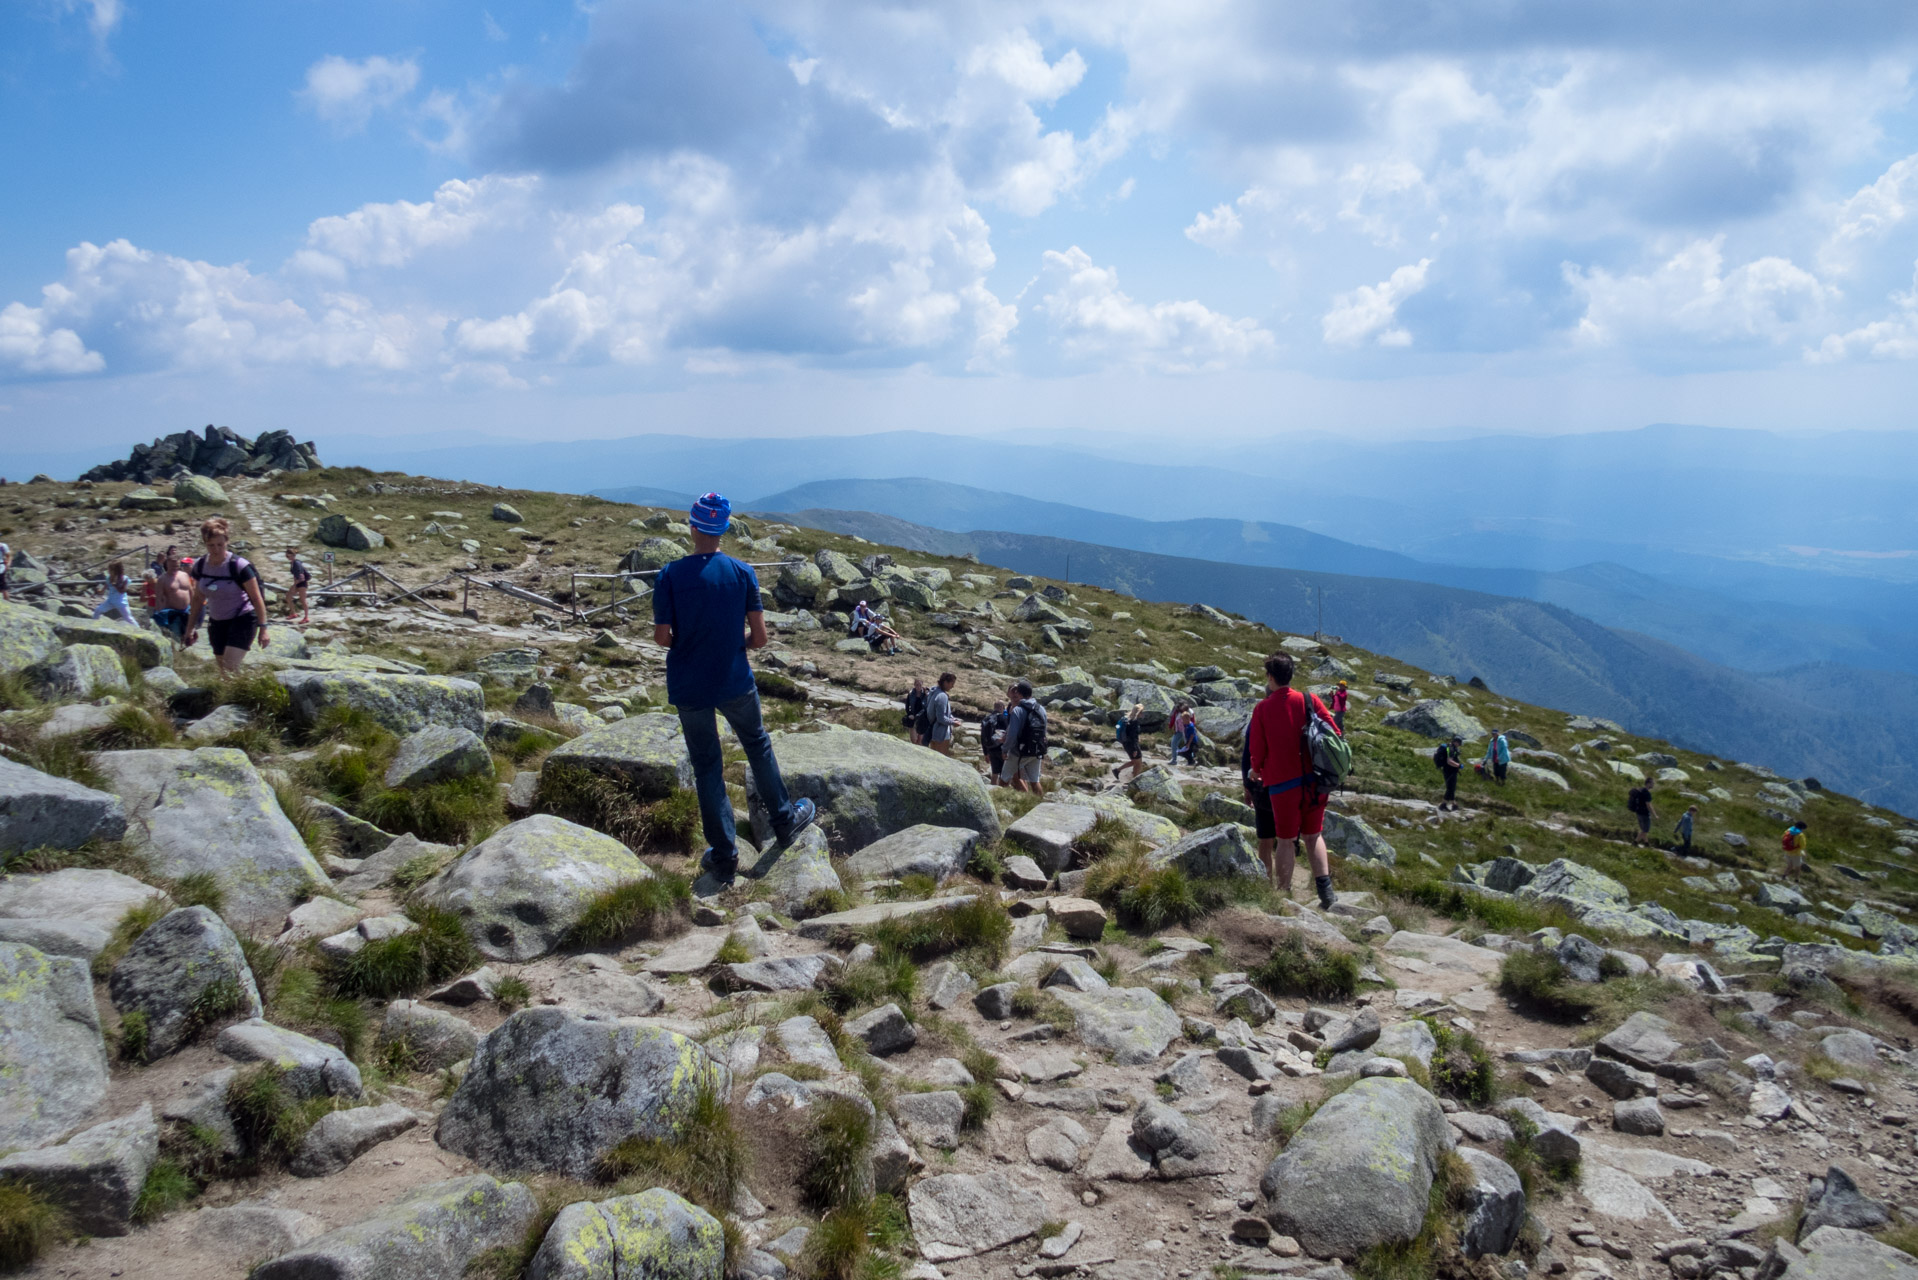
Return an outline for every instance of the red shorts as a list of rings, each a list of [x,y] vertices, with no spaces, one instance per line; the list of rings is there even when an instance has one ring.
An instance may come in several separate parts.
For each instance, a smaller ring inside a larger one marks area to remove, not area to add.
[[[1290,840],[1305,836],[1322,834],[1327,795],[1311,793],[1303,785],[1269,795],[1276,839]]]

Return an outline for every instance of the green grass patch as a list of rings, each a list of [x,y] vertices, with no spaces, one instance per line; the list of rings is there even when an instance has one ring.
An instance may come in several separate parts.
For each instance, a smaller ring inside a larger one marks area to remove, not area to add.
[[[1349,1000],[1357,991],[1360,967],[1359,956],[1354,952],[1328,946],[1308,939],[1299,931],[1287,931],[1280,936],[1267,959],[1247,972],[1250,981],[1270,994],[1277,996],[1298,996],[1319,1000]]]
[[[134,1205],[132,1216],[136,1223],[148,1224],[187,1204],[199,1194],[200,1186],[188,1172],[173,1158],[163,1155],[151,1166]]]
[[[382,788],[359,796],[350,808],[360,817],[391,833],[410,833],[425,841],[465,845],[481,839],[504,823],[504,810],[497,782],[490,775],[441,780],[412,788]]]
[[[365,1008],[356,1000],[334,994],[316,970],[302,963],[284,964],[273,980],[262,978],[260,968],[255,968],[256,982],[261,983],[269,1021],[309,1035],[322,1035],[329,1032],[338,1037],[346,1054],[358,1061],[370,1028],[370,1018]]]
[[[243,668],[239,673],[221,682],[216,690],[219,705],[236,705],[248,711],[256,720],[283,726],[290,721],[292,706],[291,692],[269,670],[249,670]]]
[[[883,1195],[839,1206],[826,1214],[811,1231],[798,1263],[801,1274],[813,1280],[894,1280],[902,1271],[895,1251],[905,1248],[911,1237],[905,1207],[892,1197]]]
[[[867,929],[864,935],[876,948],[922,962],[943,955],[964,951],[974,953],[985,963],[996,966],[1002,960],[1011,935],[1012,921],[1004,905],[993,896],[984,894],[943,909],[884,921]]]
[[[829,978],[823,992],[827,1005],[841,1015],[855,1014],[888,1003],[897,1003],[910,1017],[916,989],[916,965],[906,956],[890,950],[881,953],[872,959],[844,966]]]
[[[331,1098],[298,1099],[286,1086],[283,1072],[276,1064],[262,1063],[243,1068],[228,1086],[226,1105],[248,1162],[255,1168],[282,1166],[293,1156],[312,1124],[335,1107]]]
[[[530,1001],[531,991],[527,983],[516,975],[510,975],[499,980],[495,987],[494,999],[501,1007],[509,1012],[525,1005]]]
[[[1591,1017],[1599,1007],[1600,1001],[1595,988],[1574,982],[1567,974],[1562,963],[1552,953],[1527,949],[1507,955],[1500,967],[1498,987],[1502,994],[1533,1015],[1563,1022],[1579,1022]]]
[[[813,1209],[825,1213],[857,1204],[870,1195],[863,1168],[865,1154],[870,1144],[874,1122],[867,1110],[848,1098],[827,1097],[812,1106],[813,1113],[803,1141],[803,1164],[798,1180],[803,1199]]]
[[[702,1085],[670,1136],[662,1138],[629,1137],[616,1144],[600,1163],[601,1179],[616,1183],[615,1194],[632,1194],[654,1187],[665,1187],[704,1209],[727,1225],[728,1264],[738,1263],[743,1239],[730,1221],[735,1198],[748,1172],[748,1148],[723,1094],[709,1083]]]
[[[595,895],[568,933],[568,944],[592,951],[618,946],[636,939],[656,936],[672,930],[688,918],[691,896],[690,882],[683,876],[669,872],[658,872],[649,878],[629,881]]]
[[[477,963],[478,953],[455,912],[415,903],[406,909],[406,915],[418,927],[403,934],[368,942],[357,952],[330,967],[330,980],[337,995],[350,999],[388,999],[411,994],[421,988],[461,974]]]
[[[1146,841],[1133,827],[1121,819],[1101,812],[1091,827],[1072,843],[1088,863],[1095,863],[1113,858],[1145,853]]]
[[[92,974],[97,979],[106,979],[134,941],[151,926],[157,923],[172,909],[163,898],[147,898],[127,909],[116,924],[105,947],[91,961]]]
[[[205,907],[217,914],[223,912],[225,891],[216,874],[211,872],[193,872],[168,882],[166,888],[177,907],[184,908],[198,906]]]
[[[273,787],[276,800],[282,812],[293,826],[310,853],[316,860],[338,854],[340,848],[337,830],[311,807],[308,796],[296,784],[280,783]]]
[[[23,1269],[34,1261],[67,1231],[67,1216],[27,1184],[9,1179],[0,1181],[0,1269],[9,1270]]]
[[[117,750],[150,749],[172,746],[178,737],[170,722],[154,715],[143,707],[128,704],[113,708],[108,724],[84,735],[87,746],[95,750]]]
[[[624,780],[609,777],[579,765],[549,761],[541,771],[539,788],[533,807],[535,812],[552,814],[613,836],[634,849],[684,854],[692,852],[702,829],[696,792],[678,787],[663,796],[642,792]]]
[[[1431,1019],[1422,1019],[1431,1031],[1437,1044],[1428,1072],[1430,1089],[1434,1092],[1477,1107],[1495,1101],[1497,1094],[1497,1069],[1489,1053],[1474,1034]]]

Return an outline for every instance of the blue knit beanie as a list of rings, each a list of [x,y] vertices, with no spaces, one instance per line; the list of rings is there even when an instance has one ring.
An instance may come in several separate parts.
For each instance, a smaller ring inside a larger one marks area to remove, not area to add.
[[[689,513],[689,523],[692,529],[700,533],[717,536],[726,533],[730,522],[730,502],[718,493],[709,492],[695,502]]]

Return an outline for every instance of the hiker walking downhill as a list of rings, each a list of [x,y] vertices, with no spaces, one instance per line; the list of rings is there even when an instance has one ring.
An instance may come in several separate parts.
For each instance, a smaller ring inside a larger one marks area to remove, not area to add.
[[[1136,778],[1144,769],[1140,739],[1143,704],[1135,702],[1128,715],[1123,718],[1116,727],[1116,736],[1119,744],[1127,756],[1127,761],[1115,767],[1114,774],[1116,782],[1124,783],[1127,768],[1132,771],[1132,776]]]
[[[1442,772],[1445,784],[1444,796],[1438,807],[1442,811],[1448,810],[1457,811],[1456,793],[1458,778],[1463,766],[1461,754],[1462,738],[1455,735],[1447,743],[1442,743],[1435,749],[1433,757],[1435,766]]]
[[[1006,737],[1004,778],[1014,789],[1043,795],[1042,769],[1047,743],[1047,716],[1045,710],[1033,697],[1033,687],[1029,681],[1021,679],[1008,690],[1013,703],[1009,713]]]
[[[922,677],[915,676],[911,688],[905,696],[903,723],[908,729],[913,745],[923,745],[930,726],[926,716],[926,711],[929,694]]]
[[[1501,786],[1505,785],[1511,758],[1509,743],[1503,731],[1495,731],[1488,745],[1482,764],[1481,772],[1490,771],[1497,785]]]
[[[188,648],[196,643],[201,620],[206,619],[210,644],[222,679],[236,673],[256,638],[262,647],[270,646],[268,615],[257,571],[245,558],[229,553],[230,525],[224,517],[208,517],[200,526],[206,553],[194,561],[191,568],[192,594],[191,612],[184,639]]]
[[[758,692],[745,651],[768,644],[758,581],[751,567],[720,551],[720,539],[730,524],[730,503],[717,493],[707,493],[692,506],[689,516],[694,553],[669,563],[656,577],[653,604],[655,642],[667,649],[667,695],[677,711],[693,769],[707,849],[700,863],[722,887],[733,883],[737,869],[737,837],[731,800],[727,794],[717,716],[724,715],[745,753],[758,796],[780,843],[787,842],[813,822],[817,812],[811,799],[790,800],[762,718]]]
[[[1637,828],[1634,843],[1640,845],[1646,844],[1654,815],[1652,782],[1648,779],[1639,786],[1628,790],[1627,808],[1634,816]]]
[[[1807,849],[1806,823],[1802,818],[1791,823],[1781,839],[1784,857],[1783,876],[1798,881],[1802,876]]]
[[[1691,855],[1695,819],[1698,809],[1696,805],[1691,805],[1683,812],[1674,827],[1674,834],[1680,841],[1680,854]]]
[[[130,625],[135,625],[129,602],[130,584],[123,561],[115,559],[109,564],[104,600],[93,608],[92,617],[98,619],[104,615],[120,619]]]
[[[958,679],[953,672],[942,673],[928,697],[927,716],[929,726],[928,745],[934,750],[944,755],[951,756],[953,737],[958,721],[951,711],[950,692]]]
[[[1345,731],[1345,717],[1349,701],[1348,681],[1340,679],[1332,693],[1331,708],[1334,720],[1341,733]]]
[[[301,623],[310,623],[310,610],[308,604],[308,589],[312,573],[300,558],[297,547],[288,547],[285,552],[289,565],[291,584],[286,597],[286,618],[291,622],[296,612],[301,614]]]
[[[1190,706],[1182,703],[1176,707],[1170,724],[1171,746],[1171,762],[1176,765],[1183,759],[1186,764],[1196,764],[1197,736],[1196,721]]]
[[[1004,742],[1009,718],[1006,700],[995,700],[993,711],[982,718],[980,732],[981,750],[989,765],[989,784],[995,786],[1005,785],[1002,776],[1005,760]]]
[[[1330,727],[1331,715],[1316,696],[1289,688],[1296,666],[1290,653],[1279,652],[1264,659],[1268,695],[1255,706],[1247,732],[1250,754],[1250,779],[1266,791],[1271,809],[1276,840],[1282,842],[1277,852],[1277,873],[1282,886],[1289,884],[1296,856],[1290,842],[1304,840],[1321,908],[1330,909],[1335,903],[1326,844],[1322,834],[1327,794],[1319,789],[1304,747],[1308,715],[1317,715]]]

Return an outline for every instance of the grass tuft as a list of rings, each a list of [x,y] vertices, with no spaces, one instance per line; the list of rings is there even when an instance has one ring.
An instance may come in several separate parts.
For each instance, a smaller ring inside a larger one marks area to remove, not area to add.
[[[1584,1021],[1596,1011],[1600,1003],[1595,991],[1573,982],[1555,954],[1527,949],[1509,954],[1500,965],[1499,991],[1529,1014],[1565,1022]]]
[[[224,909],[224,889],[214,872],[192,872],[168,883],[167,889],[175,904],[181,908],[204,906],[218,915]]]
[[[872,1137],[873,1119],[866,1109],[847,1098],[829,1097],[817,1103],[804,1140],[804,1165],[798,1181],[806,1204],[824,1213],[856,1204],[870,1195],[865,1158]]]
[[[1475,1035],[1430,1019],[1424,1019],[1437,1044],[1429,1069],[1429,1086],[1434,1092],[1476,1106],[1482,1106],[1495,1100],[1497,1095],[1497,1070],[1491,1056]]]
[[[178,1162],[169,1156],[160,1156],[150,1168],[134,1205],[132,1216],[136,1223],[148,1224],[187,1204],[199,1194],[200,1186]]]
[[[617,1183],[616,1194],[630,1194],[654,1187],[665,1187],[708,1211],[726,1225],[728,1264],[737,1264],[744,1241],[730,1219],[737,1192],[745,1181],[749,1149],[723,1094],[710,1083],[704,1083],[669,1138],[630,1137],[615,1145],[600,1163],[601,1178]]]
[[[527,983],[515,975],[510,975],[497,982],[495,989],[495,1001],[505,1010],[510,1012],[530,1002],[531,990]]]
[[[219,705],[237,705],[251,713],[256,720],[276,724],[285,724],[290,720],[292,705],[290,690],[276,679],[272,672],[264,670],[247,671],[243,668],[239,673],[221,683],[217,691]]]
[[[670,872],[659,872],[649,878],[625,882],[594,896],[568,934],[569,945],[592,950],[621,945],[638,938],[659,936],[677,926],[688,915],[692,893],[686,877]]]
[[[479,957],[456,912],[416,904],[407,908],[406,915],[418,926],[413,930],[388,938],[372,941],[331,969],[332,986],[341,997],[352,998],[388,999],[408,995],[427,985],[448,979],[468,970]]]
[[[21,1269],[32,1263],[66,1231],[67,1216],[31,1187],[14,1180],[0,1180],[0,1269],[8,1270]]]
[[[562,817],[610,835],[634,849],[679,853],[693,852],[701,827],[697,796],[691,789],[676,788],[665,796],[644,793],[623,780],[611,778],[578,765],[549,761],[542,770],[534,811]]]
[[[868,929],[864,936],[878,948],[922,962],[954,951],[975,952],[986,964],[996,966],[1001,960],[1011,937],[1012,921],[1004,905],[995,898],[983,895],[941,910],[885,921]]]
[[[1359,958],[1355,953],[1332,948],[1307,939],[1298,931],[1289,931],[1281,935],[1267,959],[1248,972],[1249,979],[1260,988],[1275,996],[1302,996],[1309,999],[1330,1000],[1348,1000],[1356,993],[1359,977]]]
[[[249,1162],[256,1168],[283,1165],[294,1154],[313,1123],[333,1108],[332,1098],[298,1099],[286,1088],[283,1071],[273,1063],[261,1063],[241,1070],[229,1085],[226,1098],[228,1112]]]
[[[97,979],[106,979],[134,941],[151,926],[157,923],[172,909],[163,898],[147,898],[127,909],[115,926],[106,946],[91,961],[92,975]]]
[[[827,1005],[841,1015],[858,1013],[890,1002],[899,1004],[902,1009],[910,1011],[916,990],[916,966],[905,956],[888,950],[870,960],[844,966],[830,977],[823,992]]]

